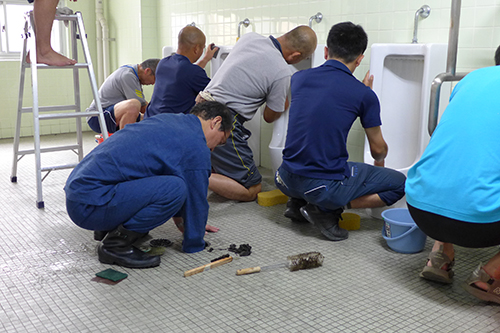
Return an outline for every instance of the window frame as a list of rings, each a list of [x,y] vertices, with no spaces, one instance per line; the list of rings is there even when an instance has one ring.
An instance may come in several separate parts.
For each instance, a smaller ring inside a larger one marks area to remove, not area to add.
[[[7,6],[12,5],[24,5],[33,9],[33,4],[28,2],[27,0],[0,0],[0,61],[19,61],[20,55],[22,51],[22,45],[20,50],[9,50],[12,45],[9,41],[9,35],[12,36],[12,33],[9,34],[9,28],[7,18]],[[52,47],[58,52],[67,54],[69,50],[68,35],[68,29],[64,27],[64,23],[61,21],[55,21],[54,23],[52,35]],[[60,7],[65,5],[65,1],[61,0],[58,5]],[[24,18],[20,18],[23,22],[23,28],[24,26]],[[24,31],[20,31],[21,36]],[[57,38],[58,41],[54,42]]]

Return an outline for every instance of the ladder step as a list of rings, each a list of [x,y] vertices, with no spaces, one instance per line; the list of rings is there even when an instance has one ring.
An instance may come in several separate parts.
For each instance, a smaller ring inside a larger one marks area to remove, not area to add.
[[[75,144],[73,145],[60,146],[41,148],[40,151],[41,153],[48,152],[65,151],[70,150],[74,150],[79,148],[79,145]],[[28,149],[24,150],[20,150],[18,151],[18,155],[23,155],[32,154],[36,153],[34,149]]]
[[[77,109],[76,105],[61,105],[57,106],[39,106],[38,110],[40,111],[38,112],[58,111],[62,111],[75,110]],[[32,112],[33,108],[31,107],[23,107],[21,110],[23,113]]]
[[[63,66],[51,66],[44,64],[38,64],[35,66],[39,69],[72,69],[76,68],[81,69],[86,69],[89,67],[88,63],[77,63],[73,65]],[[26,67],[30,67],[32,66],[28,63],[24,62],[26,65]]]
[[[97,115],[100,113],[97,111],[91,111],[89,112],[84,112],[64,113],[44,114],[40,114],[39,117],[40,120],[47,119],[55,119],[70,118],[74,118],[92,116]]]
[[[47,171],[59,170],[64,169],[70,169],[76,167],[76,165],[79,163],[71,163],[73,164],[60,165],[56,166],[42,167],[41,170],[42,172]]]

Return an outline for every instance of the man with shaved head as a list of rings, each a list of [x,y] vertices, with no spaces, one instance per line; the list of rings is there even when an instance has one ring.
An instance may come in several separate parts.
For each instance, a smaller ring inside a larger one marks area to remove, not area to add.
[[[244,126],[244,122],[252,119],[260,106],[266,103],[263,115],[265,121],[272,124],[288,107],[287,95],[290,84],[291,70],[288,64],[295,64],[308,57],[314,52],[317,44],[317,38],[315,32],[307,26],[300,26],[277,38],[262,36],[256,33],[247,33],[240,39],[197,101],[212,98],[219,102],[226,104],[233,114],[233,128],[227,145],[216,148],[212,153],[212,166],[213,172],[210,178],[210,189],[221,196],[238,201],[254,201],[261,190],[261,182],[262,178],[254,162],[252,150],[248,145],[247,141],[251,134]]]
[[[203,32],[195,26],[186,26],[180,32],[178,36],[178,48],[176,53],[170,56],[163,58],[158,65],[156,73],[156,83],[152,97],[145,114],[145,118],[149,117],[162,113],[188,113],[194,105],[197,94],[204,89],[210,80],[207,76],[204,68],[218,48],[211,44],[207,49],[204,57],[197,64],[193,64],[202,56],[205,48],[206,38]]]

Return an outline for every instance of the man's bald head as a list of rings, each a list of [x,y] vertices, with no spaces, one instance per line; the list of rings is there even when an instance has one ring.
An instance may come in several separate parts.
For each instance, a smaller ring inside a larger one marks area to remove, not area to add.
[[[192,26],[186,26],[179,32],[178,39],[178,46],[177,53],[185,56],[192,62],[190,63],[194,63],[199,59],[203,53],[205,46],[206,38],[204,34],[201,30],[196,27]]]
[[[302,25],[295,28],[278,38],[283,50],[283,54],[288,63],[292,64],[300,61],[310,56],[314,52],[317,45],[317,37],[314,31],[310,27]],[[287,60],[292,54],[296,55]]]
[[[178,48],[183,49],[185,48],[188,49],[196,45],[200,45],[204,47],[205,46],[206,38],[204,34],[201,30],[196,27],[192,26],[186,26],[179,32],[178,39]]]

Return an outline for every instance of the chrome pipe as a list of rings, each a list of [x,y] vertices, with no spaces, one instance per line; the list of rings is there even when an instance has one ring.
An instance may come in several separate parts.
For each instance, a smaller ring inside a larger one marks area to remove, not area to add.
[[[458,45],[458,40],[460,20],[461,4],[461,0],[453,0],[451,7],[451,16],[449,37],[448,46],[447,69],[446,68],[447,73],[455,74],[456,70],[457,55]]]
[[[238,38],[242,37],[241,36],[241,32],[240,31],[241,25],[245,25],[243,26],[248,27],[250,23],[249,19],[247,18],[246,17],[243,21],[239,22],[238,27]]]
[[[440,90],[443,83],[444,82],[460,81],[468,73],[456,73],[456,66],[458,45],[459,25],[460,20],[461,0],[452,0],[451,11],[451,19],[448,45],[447,66],[447,73],[442,73],[436,76],[431,85],[430,103],[429,107],[428,124],[428,129],[429,135],[432,135],[438,123],[439,111]]]
[[[429,135],[432,135],[438,123],[439,111],[440,93],[441,87],[444,82],[459,81],[469,73],[457,73],[452,75],[451,73],[441,73],[436,76],[431,85],[430,104],[430,109],[428,121],[428,129]]]
[[[422,7],[418,9],[415,13],[414,24],[414,29],[412,43],[417,43],[417,37],[418,23],[419,17],[426,18],[430,15],[431,8],[427,5],[423,5]]]
[[[312,27],[312,21],[314,20],[317,22],[315,23],[320,23],[322,20],[323,16],[321,12],[318,12],[318,13],[310,17],[309,22],[309,27]]]

